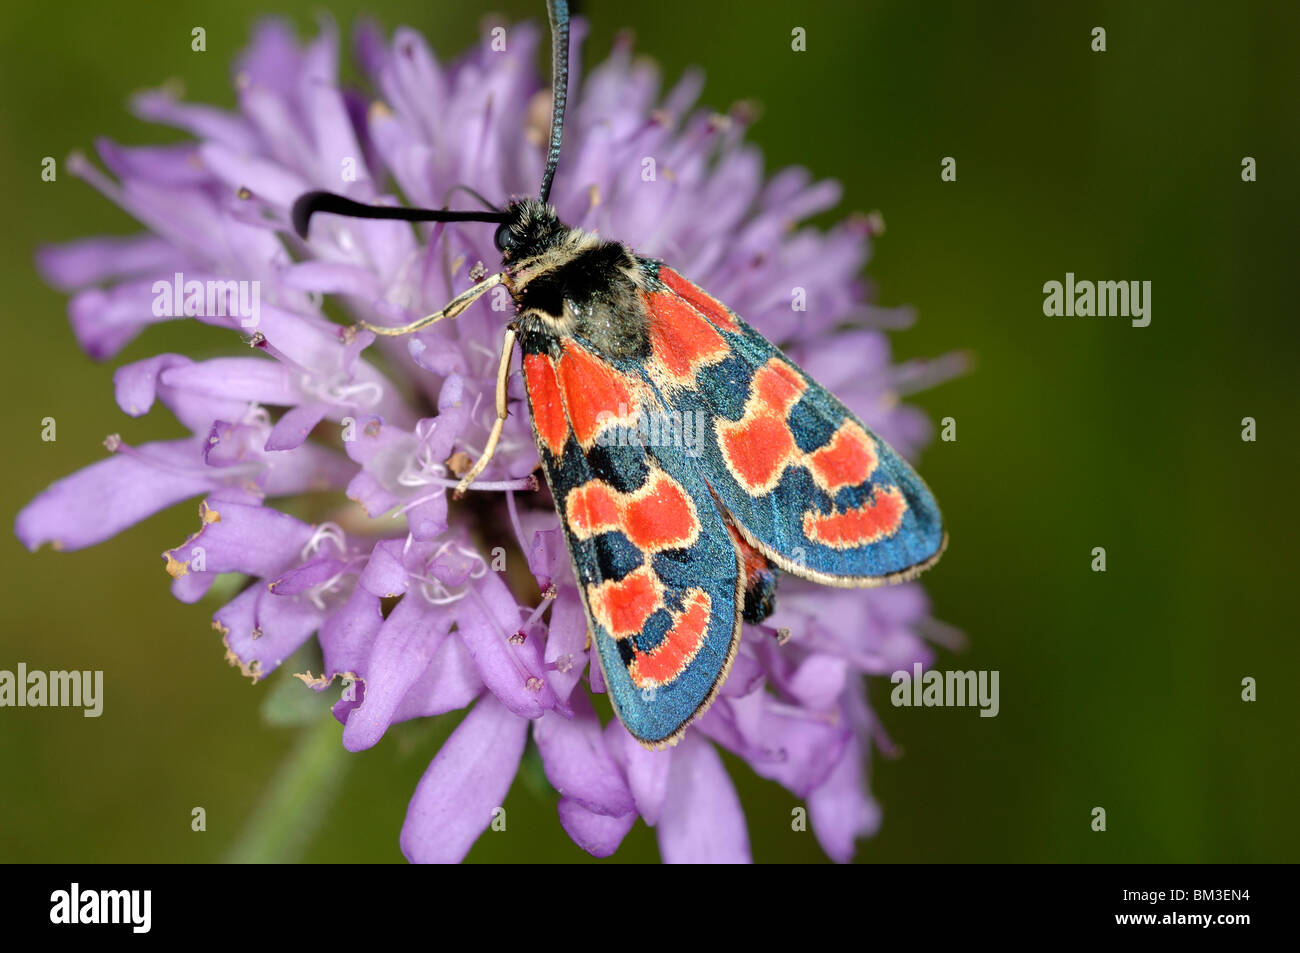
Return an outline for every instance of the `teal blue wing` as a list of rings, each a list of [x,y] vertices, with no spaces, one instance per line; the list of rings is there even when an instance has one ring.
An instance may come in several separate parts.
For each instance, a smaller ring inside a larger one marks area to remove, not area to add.
[[[675,743],[689,722],[709,705],[725,678],[737,647],[744,588],[737,557],[723,518],[701,474],[678,455],[643,445],[635,427],[625,427],[610,411],[621,406],[653,411],[655,395],[624,370],[616,369],[573,339],[521,334],[524,375],[542,466],[553,494],[614,709],[628,731],[649,748]]]
[[[743,537],[774,565],[793,574],[835,586],[871,586],[910,578],[937,562],[946,542],[941,515],[932,493],[912,467],[838,401],[750,326],[691,283],[660,265],[645,297],[650,317],[651,357],[643,366],[643,376],[654,385],[671,416],[681,421],[682,452],[690,457]],[[687,439],[698,435],[698,446],[687,446]]]

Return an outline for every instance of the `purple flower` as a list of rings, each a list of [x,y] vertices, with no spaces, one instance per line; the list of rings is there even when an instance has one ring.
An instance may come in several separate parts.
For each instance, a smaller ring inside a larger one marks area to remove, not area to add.
[[[400,194],[410,204],[439,207],[461,186],[498,200],[532,191],[541,173],[549,94],[533,68],[541,32],[531,24],[512,27],[504,53],[482,46],[443,65],[416,32],[399,29],[390,43],[368,24],[356,31],[354,51],[369,85],[365,92],[338,87],[335,27],[302,48],[282,22],[262,24],[236,69],[237,112],[181,102],[162,90],[135,99],[136,114],[190,132],[193,143],[145,148],[98,142],[105,173],[80,156],[69,167],[146,226],[133,238],[95,238],[41,251],[38,264],[51,283],[72,293],[69,316],[86,353],[106,361],[154,322],[190,317],[241,334],[254,351],[202,360],[166,353],[118,369],[116,402],[132,418],[162,402],[185,431],[177,440],[134,446],[115,434],[106,443],[111,456],[53,484],[17,516],[16,533],[26,545],[73,549],[101,542],[148,515],[186,499],[201,499],[198,532],[162,555],[177,599],[195,602],[226,572],[254,581],[213,615],[231,663],[258,681],[316,637],[325,671],[302,678],[320,692],[342,679],[347,687],[334,707],[349,751],[373,747],[393,723],[469,708],[415,789],[400,842],[411,861],[459,861],[490,823],[513,781],[530,731],[556,791],[560,821],[575,842],[598,857],[613,853],[638,817],[656,828],[664,861],[745,862],[751,858],[744,814],[717,749],[727,749],[806,804],[814,833],[831,858],[844,862],[880,821],[867,784],[866,758],[883,733],[867,702],[863,679],[930,660],[917,631],[928,611],[917,585],[867,593],[828,589],[785,578],[771,625],[747,626],[735,665],[718,701],[672,750],[646,751],[591,696],[605,691],[555,514],[531,475],[538,461],[525,413],[512,414],[493,462],[474,488],[473,507],[449,499],[460,461],[478,457],[491,425],[495,371],[508,300],[489,294],[459,317],[401,340],[345,331],[321,312],[325,296],[371,324],[407,323],[439,307],[472,282],[470,271],[497,260],[489,224],[423,226],[321,217],[304,243],[288,227],[292,200],[313,187],[342,191],[363,202]],[[896,398],[935,374],[924,366],[892,366],[883,333],[907,318],[869,305],[859,274],[869,255],[870,222],[853,219],[825,233],[793,226],[839,201],[839,187],[792,168],[765,179],[758,150],[744,144],[746,110],[721,115],[694,108],[702,77],[692,72],[663,94],[657,73],[622,41],[587,76],[575,67],[566,150],[552,199],[566,223],[626,240],[641,253],[665,259],[744,315],[906,455],[928,438],[928,421]],[[523,557],[538,587],[510,587],[503,566]],[[314,512],[307,491],[330,491],[346,504]],[[803,288],[808,309],[791,309],[792,288]]]

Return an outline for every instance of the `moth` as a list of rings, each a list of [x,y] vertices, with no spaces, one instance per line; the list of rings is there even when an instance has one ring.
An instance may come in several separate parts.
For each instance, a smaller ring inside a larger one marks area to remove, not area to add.
[[[540,463],[554,499],[613,708],[629,732],[648,748],[672,745],[716,697],[736,656],[743,622],[760,622],[772,612],[779,571],[831,586],[869,587],[911,579],[939,560],[947,541],[936,500],[916,472],[836,399],[728,308],[664,263],[638,255],[627,245],[564,225],[547,201],[559,162],[568,89],[569,13],[565,0],[548,0],[553,55],[551,138],[539,196],[511,200],[501,210],[459,211],[368,205],[328,192],[307,192],[293,206],[294,229],[305,239],[312,216],[320,213],[409,221],[494,223],[503,269],[471,286],[440,310],[403,327],[360,324],[377,335],[406,335],[457,315],[499,284],[512,296],[517,313],[505,328],[495,398],[496,417],[480,459],[464,474],[456,494],[463,493],[492,459],[508,414],[507,386],[517,347]],[[642,420],[698,423],[699,445],[689,449],[680,440],[646,440]]]

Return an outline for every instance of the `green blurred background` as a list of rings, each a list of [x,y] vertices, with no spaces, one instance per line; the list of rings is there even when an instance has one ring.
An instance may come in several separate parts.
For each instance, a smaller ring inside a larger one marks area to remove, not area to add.
[[[845,184],[843,211],[881,209],[888,225],[869,270],[882,303],[915,305],[920,323],[892,337],[900,359],[966,349],[977,359],[973,374],[912,398],[935,417],[957,418],[957,442],[932,444],[921,463],[950,523],[951,550],[926,581],[937,616],[966,631],[970,647],[939,665],[1001,671],[1001,715],[981,720],[972,709],[890,709],[883,681],[872,693],[903,756],[872,767],[884,828],[858,854],[865,861],[1275,861],[1300,859],[1297,807],[1297,647],[1290,575],[1299,528],[1293,503],[1297,406],[1296,253],[1300,8],[1293,4],[833,3],[590,4],[592,57],[626,26],[672,80],[691,63],[707,68],[706,104],[758,99],[764,111],[752,134],[773,169],[797,162]],[[69,709],[0,709],[0,861],[217,861],[232,856],[242,835],[266,856],[323,861],[399,861],[398,833],[409,795],[449,725],[404,724],[364,755],[338,754],[335,727],[301,741],[299,730],[266,725],[260,712],[274,685],[253,687],[225,664],[205,606],[170,599],[157,554],[194,530],[195,512],[187,503],[86,552],[28,554],[11,536],[0,545],[4,591],[0,667],[104,669],[108,700],[97,721]],[[40,157],[88,148],[99,134],[136,144],[169,138],[125,113],[129,93],[179,76],[191,100],[232,105],[228,68],[259,13],[287,13],[307,32],[318,4],[278,0],[123,5],[63,0],[56,20],[47,5],[7,6],[0,16],[0,174],[6,184],[3,245],[5,520],[50,481],[102,456],[101,439],[120,429],[133,443],[177,433],[165,413],[129,422],[112,403],[112,366],[93,365],[74,345],[62,297],[34,276],[32,252],[40,242],[135,230],[127,217],[69,174],[41,183]],[[361,12],[424,30],[443,56],[466,48],[487,11],[538,18],[540,3],[455,4],[389,0],[334,0],[326,5],[345,27]],[[527,774],[506,801],[512,837],[482,837],[471,860],[585,860],[561,831],[546,784]],[[1044,318],[1041,286],[1070,270],[1080,278],[1152,280],[1153,323],[1141,330],[1122,319]],[[812,836],[790,831],[791,797],[733,760],[758,861],[824,860]],[[178,322],[150,330],[114,363],[213,344]],[[656,859],[653,833],[638,823],[617,859]],[[190,28],[207,28],[208,53],[190,52]],[[58,442],[39,441],[40,419],[57,418]],[[940,182],[941,157],[957,158],[957,182]],[[1107,548],[1108,572],[1090,572],[1092,547]],[[807,29],[807,53],[790,52],[792,27]],[[1242,157],[1258,160],[1258,182],[1241,182]],[[1240,440],[1242,417],[1258,420],[1258,442]],[[1244,676],[1259,679],[1258,701],[1240,700]],[[1090,830],[1092,807],[1107,808],[1108,831]],[[1107,29],[1107,52],[1090,51],[1092,27]],[[193,806],[207,809],[207,832],[190,831]],[[297,757],[307,773],[291,784],[283,768]]]

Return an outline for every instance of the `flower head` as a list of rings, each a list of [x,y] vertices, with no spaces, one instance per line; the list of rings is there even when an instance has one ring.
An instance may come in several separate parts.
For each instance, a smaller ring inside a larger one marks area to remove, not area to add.
[[[524,412],[512,413],[493,461],[464,502],[449,498],[464,463],[481,455],[493,417],[493,391],[509,297],[487,295],[458,317],[397,340],[343,328],[324,312],[339,302],[349,321],[401,325],[443,306],[497,258],[490,225],[317,219],[308,241],[292,234],[289,208],[302,192],[327,188],[369,203],[399,194],[410,204],[440,207],[457,191],[473,190],[496,201],[534,190],[543,166],[549,94],[533,67],[541,32],[529,24],[511,28],[505,52],[483,46],[442,64],[420,35],[403,28],[389,41],[367,24],[354,35],[365,91],[339,87],[335,27],[301,48],[284,23],[264,22],[236,67],[237,111],[185,103],[166,90],[137,97],[137,114],[190,132],[192,142],[154,148],[97,143],[103,167],[74,156],[71,169],[146,227],[133,238],[95,238],[41,251],[39,265],[50,282],[73,293],[69,312],[78,341],[93,359],[108,360],[155,322],[191,318],[240,335],[251,350],[201,360],[165,353],[118,369],[116,403],[132,418],[163,404],[184,430],[176,439],[136,446],[116,434],[107,441],[110,456],[52,485],[17,516],[16,533],[28,547],[96,545],[165,506],[201,499],[198,531],[162,555],[175,597],[194,603],[228,572],[252,581],[213,615],[231,663],[262,680],[315,636],[325,672],[303,677],[316,691],[350,685],[334,708],[348,750],[371,748],[395,722],[470,709],[415,788],[400,842],[416,862],[462,859],[506,796],[531,731],[569,835],[594,855],[612,854],[638,817],[656,828],[665,861],[743,861],[751,858],[744,815],[717,748],[727,749],[807,803],[814,832],[830,856],[845,861],[880,818],[867,786],[866,759],[880,733],[861,679],[929,660],[917,631],[928,609],[917,585],[863,594],[784,580],[771,624],[748,626],[721,697],[672,750],[646,751],[592,697],[605,689],[554,510],[532,476],[538,457]],[[868,257],[871,223],[857,218],[823,233],[796,223],[837,203],[839,188],[793,168],[765,178],[758,150],[743,143],[749,110],[718,114],[694,108],[703,81],[693,72],[662,93],[657,73],[622,41],[586,76],[575,66],[566,148],[551,198],[565,223],[625,240],[641,254],[665,259],[743,315],[906,455],[927,439],[926,419],[895,398],[924,371],[891,365],[883,328],[901,317],[869,305],[859,274]],[[536,588],[501,571],[512,560],[525,560]],[[791,288],[803,289],[807,310],[790,308]]]

